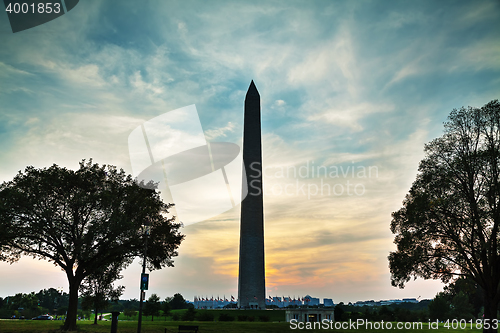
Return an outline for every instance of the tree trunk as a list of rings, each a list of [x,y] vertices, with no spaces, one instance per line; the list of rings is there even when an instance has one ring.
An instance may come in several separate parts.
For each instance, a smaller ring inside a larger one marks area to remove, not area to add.
[[[497,333],[498,323],[497,317],[498,307],[498,303],[493,299],[492,295],[485,291],[484,294],[484,302],[485,300],[484,308],[483,329],[483,333]],[[486,328],[489,324],[490,327]]]
[[[76,331],[77,312],[78,302],[78,292],[80,281],[71,274],[67,274],[69,282],[69,297],[67,313],[65,322],[63,328],[64,331]]]
[[[97,307],[95,307],[95,312],[94,325],[97,325],[98,311]]]

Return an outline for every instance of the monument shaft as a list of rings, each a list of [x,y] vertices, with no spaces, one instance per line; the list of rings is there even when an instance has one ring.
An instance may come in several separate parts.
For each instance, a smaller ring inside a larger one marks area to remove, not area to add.
[[[264,246],[264,221],[263,210],[262,165],[261,125],[260,104],[260,96],[252,80],[246,95],[245,101],[243,145],[243,162],[246,173],[246,179],[242,179],[248,187],[248,194],[241,204],[240,246],[239,261],[238,308],[258,308],[265,309],[265,279]]]

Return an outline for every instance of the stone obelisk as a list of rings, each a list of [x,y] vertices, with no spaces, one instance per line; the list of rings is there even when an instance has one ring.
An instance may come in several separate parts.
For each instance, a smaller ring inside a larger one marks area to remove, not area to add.
[[[238,308],[256,308],[265,309],[265,274],[264,251],[264,228],[262,174],[262,154],[261,133],[260,96],[255,85],[252,81],[247,92],[245,100],[243,143],[243,164],[247,176],[243,179],[249,192],[241,204],[241,215],[240,238],[238,292]]]

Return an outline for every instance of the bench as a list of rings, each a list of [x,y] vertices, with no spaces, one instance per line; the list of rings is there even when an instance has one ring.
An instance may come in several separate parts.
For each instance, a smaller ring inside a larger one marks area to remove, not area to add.
[[[178,332],[185,331],[189,331],[197,333],[199,328],[199,326],[193,326],[183,325],[179,325],[178,330]]]

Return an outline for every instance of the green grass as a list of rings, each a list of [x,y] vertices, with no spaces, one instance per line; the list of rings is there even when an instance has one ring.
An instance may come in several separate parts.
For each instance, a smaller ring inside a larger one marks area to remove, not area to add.
[[[142,332],[147,333],[165,333],[165,328],[169,329],[168,333],[177,332],[179,325],[194,325],[199,326],[199,333],[219,332],[236,333],[251,333],[255,332],[262,333],[268,333],[291,332],[288,323],[235,322],[183,322],[147,321],[143,321],[142,328]],[[58,331],[62,324],[61,322],[49,321],[45,322],[37,321],[0,320],[0,333],[18,333],[22,332],[43,333],[54,333]],[[92,325],[91,321],[80,321],[78,324],[78,332],[110,332],[111,322],[101,322],[97,325]],[[118,322],[118,333],[135,333],[137,330],[137,322],[128,321]]]
[[[334,332],[357,333],[375,333],[388,332],[388,330],[367,330],[363,329],[355,330],[331,330],[327,329],[309,330],[292,330],[289,323],[283,322],[270,322],[266,323],[260,322],[200,322],[196,321],[190,322],[156,320],[152,322],[147,320],[142,322],[142,332],[147,333],[165,333],[165,328],[169,329],[168,333],[177,332],[179,325],[194,325],[199,326],[199,333],[213,333],[217,332],[226,333],[270,333],[293,332]],[[53,333],[58,332],[63,323],[62,321],[42,321],[20,320],[0,320],[0,333]],[[93,321],[78,321],[78,332],[92,333],[110,332],[111,321],[100,321],[98,325],[92,325]],[[391,330],[395,332],[436,333],[438,332],[461,333],[480,333],[481,330],[461,329],[454,330],[444,328],[441,323],[439,330],[428,329],[427,323],[423,323],[423,330]],[[118,333],[135,333],[137,330],[137,321],[118,321]],[[251,312],[249,311],[237,311],[240,313]],[[215,310],[214,312],[225,311],[223,310]]]
[[[271,322],[276,321],[285,321],[285,311],[279,310],[247,310],[243,311],[235,310],[208,310],[200,309],[195,311],[198,315],[207,312],[214,314],[214,320],[218,321],[220,315],[225,314],[233,316],[235,318],[234,321],[238,321],[238,316],[245,315],[250,317],[254,317],[255,321],[259,321],[259,316],[268,316]],[[172,310],[171,315],[166,317],[166,321],[172,321],[172,315],[176,313],[181,317],[188,310],[182,309],[184,310]],[[125,317],[123,313],[119,316],[119,320],[130,321],[138,321],[138,314],[134,317]],[[162,316],[158,317],[155,316],[153,321],[165,321],[165,317]],[[151,316],[143,316],[143,321],[151,321]],[[111,319],[111,315],[107,316],[103,316],[107,319]]]
[[[213,314],[216,321],[218,321],[220,315],[224,314],[229,315],[235,318],[234,320],[238,322],[238,316],[244,315],[250,317],[254,317],[255,321],[259,321],[259,316],[267,316],[271,322],[286,321],[286,311],[280,310],[243,310],[245,311],[237,310],[196,310],[196,313],[202,314],[204,312],[208,312]],[[180,311],[187,311],[185,310],[177,310]]]

